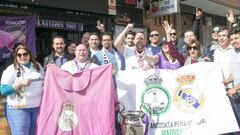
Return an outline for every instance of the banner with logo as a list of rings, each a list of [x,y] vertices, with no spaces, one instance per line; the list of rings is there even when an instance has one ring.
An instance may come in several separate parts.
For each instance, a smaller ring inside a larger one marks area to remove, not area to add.
[[[223,80],[220,66],[215,63],[199,63],[186,66],[174,71],[172,70],[156,70],[144,71],[141,69],[119,72],[117,76],[118,95],[120,102],[122,102],[126,110],[141,110],[152,117],[149,135],[214,135],[232,132],[239,130],[229,99],[226,95],[226,91],[222,82]]]
[[[24,43],[27,45],[34,55],[36,55],[35,40],[36,36],[35,35],[35,26],[36,20],[35,22],[35,17],[31,16],[17,17],[12,17],[0,16],[0,58],[1,56],[0,61],[6,57],[10,55],[8,55],[9,52],[5,50],[8,49],[13,49],[15,43]],[[1,51],[2,48],[5,51]]]

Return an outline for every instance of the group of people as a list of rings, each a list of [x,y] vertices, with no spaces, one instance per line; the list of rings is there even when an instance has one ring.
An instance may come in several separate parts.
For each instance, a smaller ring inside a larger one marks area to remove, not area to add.
[[[44,72],[47,68],[49,64],[54,64],[72,74],[73,74],[105,64],[112,63],[113,67],[113,79],[118,71],[139,69],[148,70],[153,68],[162,69],[177,69],[185,65],[201,62],[216,62],[221,65],[224,78],[224,83],[227,90],[227,94],[231,97],[238,94],[240,87],[240,30],[239,26],[228,28],[224,26],[218,26],[214,27],[212,32],[213,42],[205,47],[198,41],[197,34],[199,28],[199,24],[202,14],[201,10],[196,10],[196,17],[194,21],[192,30],[189,30],[184,33],[184,37],[177,37],[177,32],[168,21],[164,21],[163,26],[166,34],[165,39],[161,41],[159,32],[154,30],[149,35],[150,44],[148,46],[146,35],[142,32],[133,32],[134,25],[129,23],[114,41],[112,33],[104,31],[104,25],[98,22],[97,27],[101,32],[101,36],[97,33],[84,33],[80,43],[70,43],[66,46],[63,36],[55,36],[52,41],[52,46],[54,50],[49,56],[45,57],[43,65],[39,64],[34,57],[25,44],[18,44],[14,51],[14,58],[13,63],[6,68],[2,74],[1,81],[0,91],[2,95],[6,96],[6,116],[10,126],[12,135],[33,135],[35,131],[37,117],[43,90]],[[240,121],[240,102],[232,102],[238,121]],[[232,12],[226,17],[231,24],[235,24],[236,21]]]

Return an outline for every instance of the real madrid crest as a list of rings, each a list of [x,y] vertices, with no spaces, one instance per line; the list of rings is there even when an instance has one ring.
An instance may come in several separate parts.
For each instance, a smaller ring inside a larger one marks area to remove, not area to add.
[[[194,82],[196,78],[197,77],[193,74],[185,74],[177,77],[177,81],[179,84],[175,90],[174,93],[174,102],[177,108],[181,111],[189,113],[190,112],[192,113],[200,109],[202,106],[204,102],[204,98],[205,99],[203,91],[200,90]]]
[[[74,111],[74,104],[68,103],[64,103],[63,106],[61,114],[58,120],[58,126],[61,130],[66,131],[71,131],[77,126],[78,122],[78,118],[75,112]]]
[[[168,109],[171,103],[171,98],[167,90],[161,86],[162,79],[160,78],[156,75],[150,75],[150,76],[146,78],[144,82],[146,85],[147,86],[142,94],[141,102],[143,106],[143,108],[148,114],[159,115],[165,113]]]

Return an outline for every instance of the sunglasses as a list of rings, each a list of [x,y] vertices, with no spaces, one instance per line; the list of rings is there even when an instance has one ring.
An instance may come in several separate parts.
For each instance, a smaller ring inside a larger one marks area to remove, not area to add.
[[[188,50],[192,50],[193,49],[194,50],[198,50],[198,47],[196,46],[190,46],[189,45]]]
[[[176,36],[178,34],[174,33],[170,33],[170,36]]]
[[[154,36],[158,37],[160,35],[158,34],[154,34],[150,35],[150,37],[154,37]]]
[[[30,54],[26,52],[24,53],[19,53],[15,54],[19,57],[23,57],[21,56],[26,57]]]

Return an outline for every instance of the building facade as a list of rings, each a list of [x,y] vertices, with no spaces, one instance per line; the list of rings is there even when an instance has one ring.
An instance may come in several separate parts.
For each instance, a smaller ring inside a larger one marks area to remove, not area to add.
[[[162,0],[164,4],[165,3],[172,3],[177,2],[177,12],[163,15],[155,16],[151,14],[152,10],[152,5],[155,0],[147,0],[146,5],[141,6],[144,8],[143,17],[143,23],[148,29],[149,27],[149,31],[156,30],[160,32],[163,37],[165,34],[164,30],[162,26],[163,20],[168,20],[173,26],[176,30],[177,31],[177,35],[180,36],[187,30],[191,29],[194,20],[195,14],[195,8],[201,8],[203,12],[203,16],[202,16],[200,24],[199,39],[202,43],[204,45],[208,45],[212,39],[211,36],[211,32],[212,28],[216,25],[224,25],[228,26],[229,25],[227,21],[226,14],[227,14],[229,9],[233,10],[234,14],[238,16],[240,15],[240,1],[236,0],[230,0],[232,1],[224,0],[200,0],[202,1],[196,0]],[[161,1],[157,1],[160,3],[159,7],[161,7]],[[169,5],[165,4],[170,7],[172,5]]]
[[[37,55],[41,62],[43,57],[50,54],[52,50],[51,44],[53,36],[60,35],[66,38],[65,39],[66,43],[70,42],[79,42],[83,33],[86,32],[97,32],[96,25],[97,20],[99,20],[106,25],[106,30],[111,30],[111,24],[114,16],[109,13],[109,6],[108,1],[104,2],[100,2],[96,0],[89,0],[85,2],[80,2],[76,0],[69,0],[69,2],[62,1],[32,0],[4,0],[0,2],[0,12],[1,16],[34,16],[36,19],[36,45]],[[98,5],[99,9],[96,9],[95,6],[92,6],[93,2]]]

